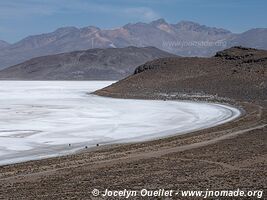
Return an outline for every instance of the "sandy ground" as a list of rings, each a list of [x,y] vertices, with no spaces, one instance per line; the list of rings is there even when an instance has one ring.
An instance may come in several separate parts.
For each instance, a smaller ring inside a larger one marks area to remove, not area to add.
[[[96,188],[102,191],[107,188],[116,190],[121,189],[160,189],[201,190],[212,189],[223,190],[227,189],[260,190],[267,190],[266,175],[267,160],[266,107],[256,103],[239,103],[248,113],[237,120],[212,128],[188,134],[147,142],[132,144],[125,144],[99,147],[82,151],[78,154],[0,167],[0,198],[5,199],[99,199],[92,196],[91,191]],[[184,199],[179,196],[174,199]]]

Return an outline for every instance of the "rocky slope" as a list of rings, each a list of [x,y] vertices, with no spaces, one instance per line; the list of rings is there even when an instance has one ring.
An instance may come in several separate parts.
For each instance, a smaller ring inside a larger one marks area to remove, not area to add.
[[[140,65],[157,58],[168,57],[175,56],[171,54],[152,47],[146,47],[142,48],[132,47],[127,47],[125,48],[92,49],[84,51],[78,51],[34,58],[25,62],[5,69],[0,72],[0,79],[41,80],[117,80],[127,76],[133,73],[135,68]]]
[[[267,51],[240,47],[234,47],[229,49],[219,52],[213,57],[209,58],[191,58],[187,57],[173,58],[166,58],[158,59],[140,66],[135,70],[135,74],[108,87],[96,92],[96,94],[100,95],[118,97],[145,98],[165,98],[190,99],[194,98],[199,99],[229,99],[252,101],[258,100],[263,101],[267,98],[266,92],[267,86],[266,79],[267,81]]]
[[[224,29],[211,27],[188,21],[182,21],[175,24],[167,23],[163,18],[149,23],[142,23],[128,24],[122,27],[110,30],[102,30],[97,27],[91,26],[83,28],[69,27],[60,28],[53,32],[39,35],[30,36],[16,43],[1,49],[0,54],[0,68],[8,67],[35,57],[60,53],[93,48],[121,47],[134,46],[141,47],[150,46],[154,46],[162,50],[175,54],[183,56],[209,56],[213,55],[218,51],[234,45],[243,45],[249,47],[267,49],[266,39],[267,29],[253,29],[241,34],[236,34]]]

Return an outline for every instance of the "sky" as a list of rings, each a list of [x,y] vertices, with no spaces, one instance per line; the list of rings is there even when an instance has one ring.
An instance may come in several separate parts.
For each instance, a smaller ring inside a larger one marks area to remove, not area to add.
[[[60,27],[68,26],[83,27],[93,25],[105,29],[116,28],[124,25],[128,23],[145,22],[149,22],[163,17],[167,22],[174,24],[182,20],[192,21],[209,26],[227,29],[236,33],[240,33],[252,28],[267,28],[267,1],[265,0],[168,0],[74,0],[0,0],[0,39],[10,43],[14,43],[30,35],[51,32]]]

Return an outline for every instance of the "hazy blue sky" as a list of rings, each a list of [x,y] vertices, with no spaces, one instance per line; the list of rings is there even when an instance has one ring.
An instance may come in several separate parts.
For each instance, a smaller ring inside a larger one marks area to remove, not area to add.
[[[59,27],[66,26],[72,26],[81,27],[93,25],[103,28],[112,28],[121,26],[129,22],[136,22],[140,21],[147,22],[160,18],[165,18],[167,22],[176,23],[181,20],[189,20],[210,26],[222,27],[230,30],[233,32],[240,32],[245,31],[251,28],[260,27],[267,27],[267,0],[185,0],[94,0],[0,0],[0,39],[13,43],[29,35],[37,34],[52,31]]]

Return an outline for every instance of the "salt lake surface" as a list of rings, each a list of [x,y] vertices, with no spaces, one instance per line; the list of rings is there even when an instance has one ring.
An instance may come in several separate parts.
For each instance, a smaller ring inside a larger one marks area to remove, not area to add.
[[[104,87],[112,83],[107,81],[0,81],[0,164],[6,164],[44,158],[66,154],[82,149],[86,146],[90,147],[103,144],[149,140],[174,134],[181,134],[221,124],[234,119],[240,115],[240,111],[235,108],[217,104],[170,101],[138,100],[115,99],[96,96],[88,93]]]

